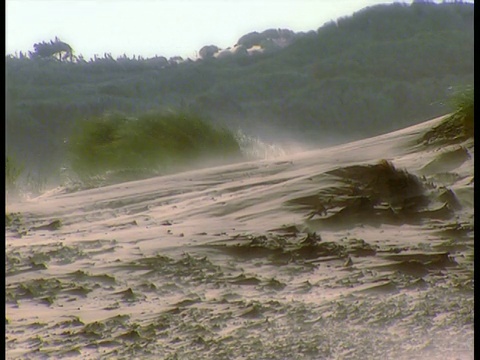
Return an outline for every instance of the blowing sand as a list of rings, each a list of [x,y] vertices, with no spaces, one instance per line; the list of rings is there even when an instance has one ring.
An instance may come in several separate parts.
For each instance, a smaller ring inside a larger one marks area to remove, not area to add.
[[[409,128],[344,145],[266,160],[205,169],[71,193],[58,189],[32,200],[6,205],[14,221],[6,229],[6,358],[161,359],[473,359],[474,335],[473,234],[474,140],[445,144],[426,144],[421,141],[424,134],[443,119],[438,118]]]

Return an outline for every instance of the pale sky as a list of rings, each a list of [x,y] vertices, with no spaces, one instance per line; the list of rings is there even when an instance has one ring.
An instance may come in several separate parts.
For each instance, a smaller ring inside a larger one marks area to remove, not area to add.
[[[134,55],[150,58],[157,55],[167,57],[178,56],[194,58],[203,45],[215,45],[221,48],[233,47],[241,36],[253,31],[260,32],[270,28],[286,28],[296,32],[316,30],[328,21],[349,15],[368,6],[384,3],[404,2],[411,3],[411,1],[391,0],[288,0],[6,0],[6,54],[33,51],[33,43],[53,40],[56,36],[71,45],[76,55],[82,54],[87,60],[96,54],[103,57],[104,53],[109,53],[115,58],[124,54],[130,57]]]

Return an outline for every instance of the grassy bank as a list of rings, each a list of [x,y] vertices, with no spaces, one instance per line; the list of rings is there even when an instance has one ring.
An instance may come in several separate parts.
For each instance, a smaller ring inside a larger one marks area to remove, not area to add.
[[[241,156],[240,147],[233,134],[226,129],[214,127],[201,118],[193,114],[169,112],[150,112],[133,117],[120,113],[112,113],[97,117],[93,117],[79,122],[70,140],[69,148],[71,160],[71,170],[83,181],[89,181],[99,177],[108,178],[108,182],[119,182],[125,180],[132,180],[158,174],[164,174],[191,168],[197,168],[207,165],[213,165],[238,160]]]

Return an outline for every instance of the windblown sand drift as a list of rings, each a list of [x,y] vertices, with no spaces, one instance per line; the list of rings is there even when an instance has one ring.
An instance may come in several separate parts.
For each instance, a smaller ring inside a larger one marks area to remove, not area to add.
[[[251,162],[190,172],[73,193],[53,192],[28,202],[7,205],[13,219],[6,231],[6,353],[8,359],[73,356],[78,358],[251,359],[413,359],[473,359],[473,170],[474,140],[459,140],[449,144],[423,141],[426,133],[442,119],[436,119],[407,129],[353,143],[266,161]]]

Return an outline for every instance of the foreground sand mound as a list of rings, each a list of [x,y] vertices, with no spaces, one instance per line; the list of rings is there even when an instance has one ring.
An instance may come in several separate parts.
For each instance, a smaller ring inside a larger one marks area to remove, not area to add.
[[[9,204],[6,234],[6,357],[35,359],[68,357],[83,359],[139,358],[188,359],[413,359],[473,359],[474,288],[473,283],[473,174],[474,144],[469,138],[438,145],[423,142],[426,134],[442,122],[440,118],[404,130],[343,145],[271,160],[244,163],[131,182],[73,193],[59,190],[24,203]]]
[[[338,179],[335,186],[324,188],[315,195],[293,199],[287,204],[297,206],[302,211],[308,211],[309,226],[318,230],[327,228],[350,227],[361,225],[373,225],[390,224],[394,225],[411,224],[420,224],[426,220],[446,220],[454,217],[454,210],[461,206],[453,191],[445,187],[439,187],[423,178],[418,177],[409,173],[405,170],[398,170],[389,162],[382,159],[379,163],[371,165],[354,165],[325,172],[326,177],[333,176]],[[320,217],[317,221],[311,220]],[[437,161],[438,158],[429,163]]]

